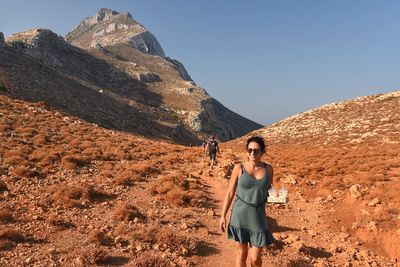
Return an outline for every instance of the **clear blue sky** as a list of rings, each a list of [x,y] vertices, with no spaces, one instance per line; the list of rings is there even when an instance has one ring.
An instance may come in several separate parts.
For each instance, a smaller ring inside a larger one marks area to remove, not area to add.
[[[84,18],[93,15],[102,6],[121,12],[127,11],[157,37],[167,55],[182,62],[195,82],[230,109],[261,124],[269,124],[293,114],[326,104],[360,96],[397,90],[400,86],[400,1],[340,0],[323,1],[317,0],[277,0],[273,1],[261,0],[244,1],[228,0],[224,1],[152,0],[107,1],[101,0],[41,0],[29,1],[14,0],[2,2],[0,10],[0,30],[6,35],[36,27],[48,28],[63,36]]]

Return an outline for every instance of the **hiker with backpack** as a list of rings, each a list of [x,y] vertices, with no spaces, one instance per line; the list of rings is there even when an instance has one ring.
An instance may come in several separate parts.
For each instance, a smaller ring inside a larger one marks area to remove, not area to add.
[[[216,157],[217,152],[220,153],[219,149],[218,142],[215,136],[214,135],[208,140],[206,148],[208,153],[210,157],[211,163],[211,168],[212,170],[215,163]]]

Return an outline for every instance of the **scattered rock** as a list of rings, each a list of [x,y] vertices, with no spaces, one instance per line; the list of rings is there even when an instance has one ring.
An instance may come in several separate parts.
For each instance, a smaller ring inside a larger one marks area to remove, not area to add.
[[[282,183],[289,184],[293,184],[291,185],[297,184],[297,180],[296,180],[294,175],[287,175],[289,176],[285,176],[282,180]]]
[[[297,241],[300,241],[300,237],[296,235],[292,234],[289,234],[287,238],[286,237],[285,242],[291,244],[289,243],[293,243]]]
[[[339,239],[344,242],[345,241],[351,236],[347,233],[340,233],[338,236]]]
[[[295,241],[292,245],[292,247],[296,250],[294,251],[300,252],[304,252],[305,246],[303,242],[301,241]]]
[[[361,209],[360,211],[362,215],[370,216],[370,215],[369,211],[365,209]]]
[[[381,202],[377,197],[375,198],[367,204],[369,205],[367,206],[375,207],[376,205],[381,203]]]
[[[337,245],[333,244],[332,244],[329,249],[331,251],[329,252],[335,253],[339,253],[343,252],[343,248]]]
[[[215,211],[213,210],[209,210],[208,212],[207,210],[207,215],[210,216],[215,216]]]
[[[377,230],[377,226],[375,221],[369,221],[369,222],[366,227],[369,231],[375,231]]]
[[[362,195],[360,189],[361,189],[361,185],[357,184],[355,184],[351,186],[349,190],[350,190],[350,195],[352,199],[357,199],[361,197]]]
[[[330,194],[329,194],[326,199],[329,203],[330,202],[334,200],[335,198]]]

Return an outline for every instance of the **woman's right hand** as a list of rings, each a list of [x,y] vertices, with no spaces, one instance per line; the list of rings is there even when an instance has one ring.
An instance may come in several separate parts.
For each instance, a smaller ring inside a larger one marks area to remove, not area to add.
[[[220,226],[221,231],[224,232],[225,232],[226,228],[226,221],[225,217],[221,217],[220,220],[219,224]]]

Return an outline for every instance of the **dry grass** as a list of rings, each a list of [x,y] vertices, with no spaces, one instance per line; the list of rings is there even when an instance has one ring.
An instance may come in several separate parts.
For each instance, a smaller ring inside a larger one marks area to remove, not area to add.
[[[79,155],[66,155],[61,159],[61,163],[63,168],[69,170],[73,170],[79,168],[77,167],[82,167],[87,164],[89,163],[86,158]]]
[[[11,209],[7,208],[2,208],[0,211],[0,222],[7,223],[12,222],[14,219],[13,214]]]
[[[98,265],[102,264],[106,262],[109,256],[105,250],[95,245],[92,245],[87,247],[80,252],[78,256],[79,261],[85,266],[89,264],[93,264]]]
[[[146,243],[155,244],[157,241],[157,236],[160,230],[160,226],[158,225],[153,224],[149,224],[145,227],[142,227],[138,229],[131,234],[131,239],[132,239],[141,243]]]
[[[135,260],[135,266],[140,267],[170,267],[171,265],[171,261],[163,258],[158,255],[154,255],[154,254],[147,252],[149,253],[141,253]]]
[[[5,182],[0,180],[0,192],[7,191],[8,191],[8,188],[6,183]]]
[[[202,192],[198,190],[190,190],[193,186],[193,189],[197,189],[197,186],[195,184],[191,184],[186,178],[187,174],[178,172],[177,174],[170,174],[160,177],[148,187],[152,194],[156,194],[161,195],[166,202],[174,205],[181,206],[203,206],[206,201],[206,197]]]
[[[88,236],[88,242],[97,244],[102,245],[108,245],[112,244],[112,239],[109,237],[107,237],[105,232],[100,230],[94,230],[90,232]]]
[[[135,219],[136,218],[141,221],[143,221],[147,217],[139,211],[138,208],[133,205],[124,203],[120,203],[115,207],[113,215],[114,219],[121,221],[130,221]]]
[[[11,170],[11,174],[15,176],[23,177],[27,177],[27,178],[35,176],[35,174],[37,174],[38,173],[32,170],[31,170],[29,166],[18,166]]]
[[[165,244],[171,251],[174,251],[180,255],[184,256],[191,255],[195,254],[197,251],[199,246],[199,242],[195,239],[185,236],[177,234],[173,232],[169,229],[165,228],[161,229],[157,236],[157,243],[161,244]]]
[[[76,226],[72,223],[57,215],[53,214],[52,214],[47,217],[47,221],[52,225],[60,229],[66,229],[71,228]]]
[[[82,207],[87,206],[88,202],[110,197],[111,196],[94,188],[94,186],[83,183],[81,184],[64,184],[55,186],[54,191],[54,199],[56,203],[62,205],[66,207]]]
[[[5,240],[14,241],[12,242],[20,243],[25,241],[25,237],[18,231],[12,228],[8,227],[0,230],[0,240]]]
[[[36,135],[32,138],[32,140],[33,144],[37,146],[40,146],[46,144],[48,142],[48,138],[44,135],[42,134],[38,134]]]
[[[124,172],[117,174],[115,178],[113,179],[113,183],[117,185],[119,185],[132,186],[134,182],[134,176],[131,171],[124,171]]]

